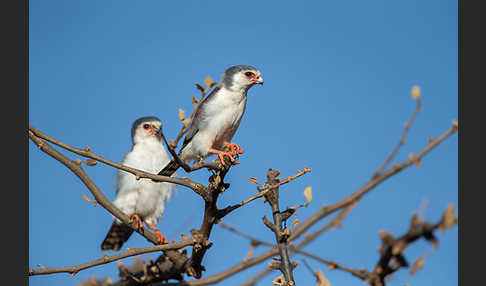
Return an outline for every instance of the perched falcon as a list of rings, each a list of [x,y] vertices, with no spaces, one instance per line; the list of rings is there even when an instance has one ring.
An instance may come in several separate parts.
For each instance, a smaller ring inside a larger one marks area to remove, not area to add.
[[[197,108],[178,155],[182,161],[187,162],[201,158],[205,158],[211,154],[217,154],[223,165],[224,163],[224,155],[229,156],[232,161],[234,161],[233,156],[240,154],[244,151],[236,144],[230,142],[238,127],[246,107],[247,95],[248,90],[256,84],[263,84],[263,79],[260,72],[255,67],[244,65],[237,65],[227,69],[223,74],[220,82],[213,90],[200,104]],[[171,160],[159,173],[159,175],[171,176],[180,166],[175,160]],[[220,150],[225,146],[225,150]]]
[[[167,239],[162,234],[155,226],[161,217],[164,211],[164,203],[169,200],[173,192],[174,184],[164,183],[156,183],[149,179],[138,179],[132,174],[118,169],[117,177],[116,198],[113,204],[120,210],[138,221],[139,227],[143,226],[143,220],[155,233],[158,237],[160,243],[167,243]],[[161,134],[161,121],[156,117],[149,116],[137,119],[133,124],[131,129],[132,147],[131,151],[126,154],[123,159],[122,164],[131,167],[143,170],[152,173],[156,173],[169,162],[169,157],[163,145]],[[101,245],[101,250],[119,250],[125,241],[127,241],[133,232],[133,229],[115,218],[115,220]]]

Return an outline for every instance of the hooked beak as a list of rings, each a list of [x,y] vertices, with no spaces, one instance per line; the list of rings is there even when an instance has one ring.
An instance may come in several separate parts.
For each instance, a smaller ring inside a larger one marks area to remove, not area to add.
[[[256,79],[255,83],[258,84],[263,85],[264,82],[262,77],[260,76]]]
[[[160,136],[162,135],[162,129],[160,128],[154,128],[153,131],[154,129],[154,133]]]

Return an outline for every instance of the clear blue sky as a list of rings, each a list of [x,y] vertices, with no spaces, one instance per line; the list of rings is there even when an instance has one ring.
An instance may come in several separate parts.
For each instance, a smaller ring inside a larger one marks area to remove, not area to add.
[[[333,204],[364,184],[393,148],[415,106],[409,91],[414,84],[422,87],[423,109],[397,159],[401,161],[425,147],[429,136],[438,136],[451,126],[451,121],[458,118],[457,95],[457,1],[423,1],[267,1],[76,1],[30,0],[29,123],[57,139],[78,147],[89,145],[94,152],[118,162],[130,148],[130,126],[137,117],[155,115],[162,119],[166,136],[173,139],[180,128],[177,112],[179,107],[189,113],[192,108],[191,96],[200,96],[194,85],[208,75],[217,80],[228,66],[239,64],[253,65],[262,72],[266,85],[251,88],[245,115],[234,139],[246,151],[227,178],[232,187],[220,198],[219,207],[241,201],[256,193],[255,185],[248,182],[249,176],[264,181],[267,168],[278,168],[283,178],[306,166],[312,169],[311,173],[284,187],[281,196],[281,207],[304,203],[303,191],[306,186],[313,186],[314,202],[299,211],[298,219],[304,220],[325,204]],[[425,157],[420,168],[411,167],[378,187],[346,218],[341,229],[330,231],[304,249],[350,267],[372,269],[378,259],[379,231],[385,229],[399,236],[407,229],[410,217],[425,199],[429,201],[424,218],[436,221],[449,203],[458,203],[458,139],[455,135]],[[82,183],[67,169],[29,143],[29,268],[41,264],[48,267],[75,265],[103,256],[100,245],[113,218],[105,210],[83,201],[82,193],[92,197]],[[440,247],[425,260],[425,267],[412,278],[405,269],[392,276],[391,285],[457,285],[458,233],[456,228],[439,236]],[[180,233],[201,226],[203,201],[190,190],[179,186],[158,226],[169,239],[180,239]],[[206,277],[242,260],[250,248],[248,242],[217,226],[210,237],[214,245],[205,257]],[[261,216],[270,214],[270,208],[258,200],[226,217],[223,221],[263,240],[273,241],[273,235],[262,225]],[[67,274],[31,277],[30,285],[74,285],[92,276],[117,278],[117,265],[113,263],[81,272],[73,278]],[[101,164],[85,169],[110,199],[114,198],[116,169]],[[322,268],[332,285],[363,285],[362,281],[345,273],[329,270],[319,263],[306,259],[314,269]],[[433,247],[421,241],[405,251],[410,263]],[[263,268],[262,263],[218,285],[237,285]],[[314,279],[303,265],[295,270],[297,285],[313,285]],[[149,244],[135,233],[125,246],[142,247]],[[189,174],[192,179],[207,183],[207,170]],[[274,272],[258,285],[267,285],[280,273]],[[157,254],[143,256],[152,260]],[[133,257],[123,261],[131,265]],[[73,160],[80,156],[68,153]]]

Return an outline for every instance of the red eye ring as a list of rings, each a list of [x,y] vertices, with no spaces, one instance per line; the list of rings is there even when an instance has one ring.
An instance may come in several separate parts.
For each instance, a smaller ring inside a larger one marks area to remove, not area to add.
[[[256,75],[254,73],[250,72],[246,72],[245,75],[250,78],[252,78]]]
[[[149,129],[150,125],[148,124],[144,124],[143,127],[145,129]]]

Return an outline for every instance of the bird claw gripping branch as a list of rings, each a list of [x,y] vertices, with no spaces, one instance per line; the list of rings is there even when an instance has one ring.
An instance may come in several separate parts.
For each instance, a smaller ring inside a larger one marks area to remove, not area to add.
[[[238,154],[243,154],[244,152],[242,148],[237,144],[236,143],[232,143],[224,142],[224,146],[226,146],[226,148],[224,151],[224,152],[228,152],[232,154],[237,157],[240,155]]]

